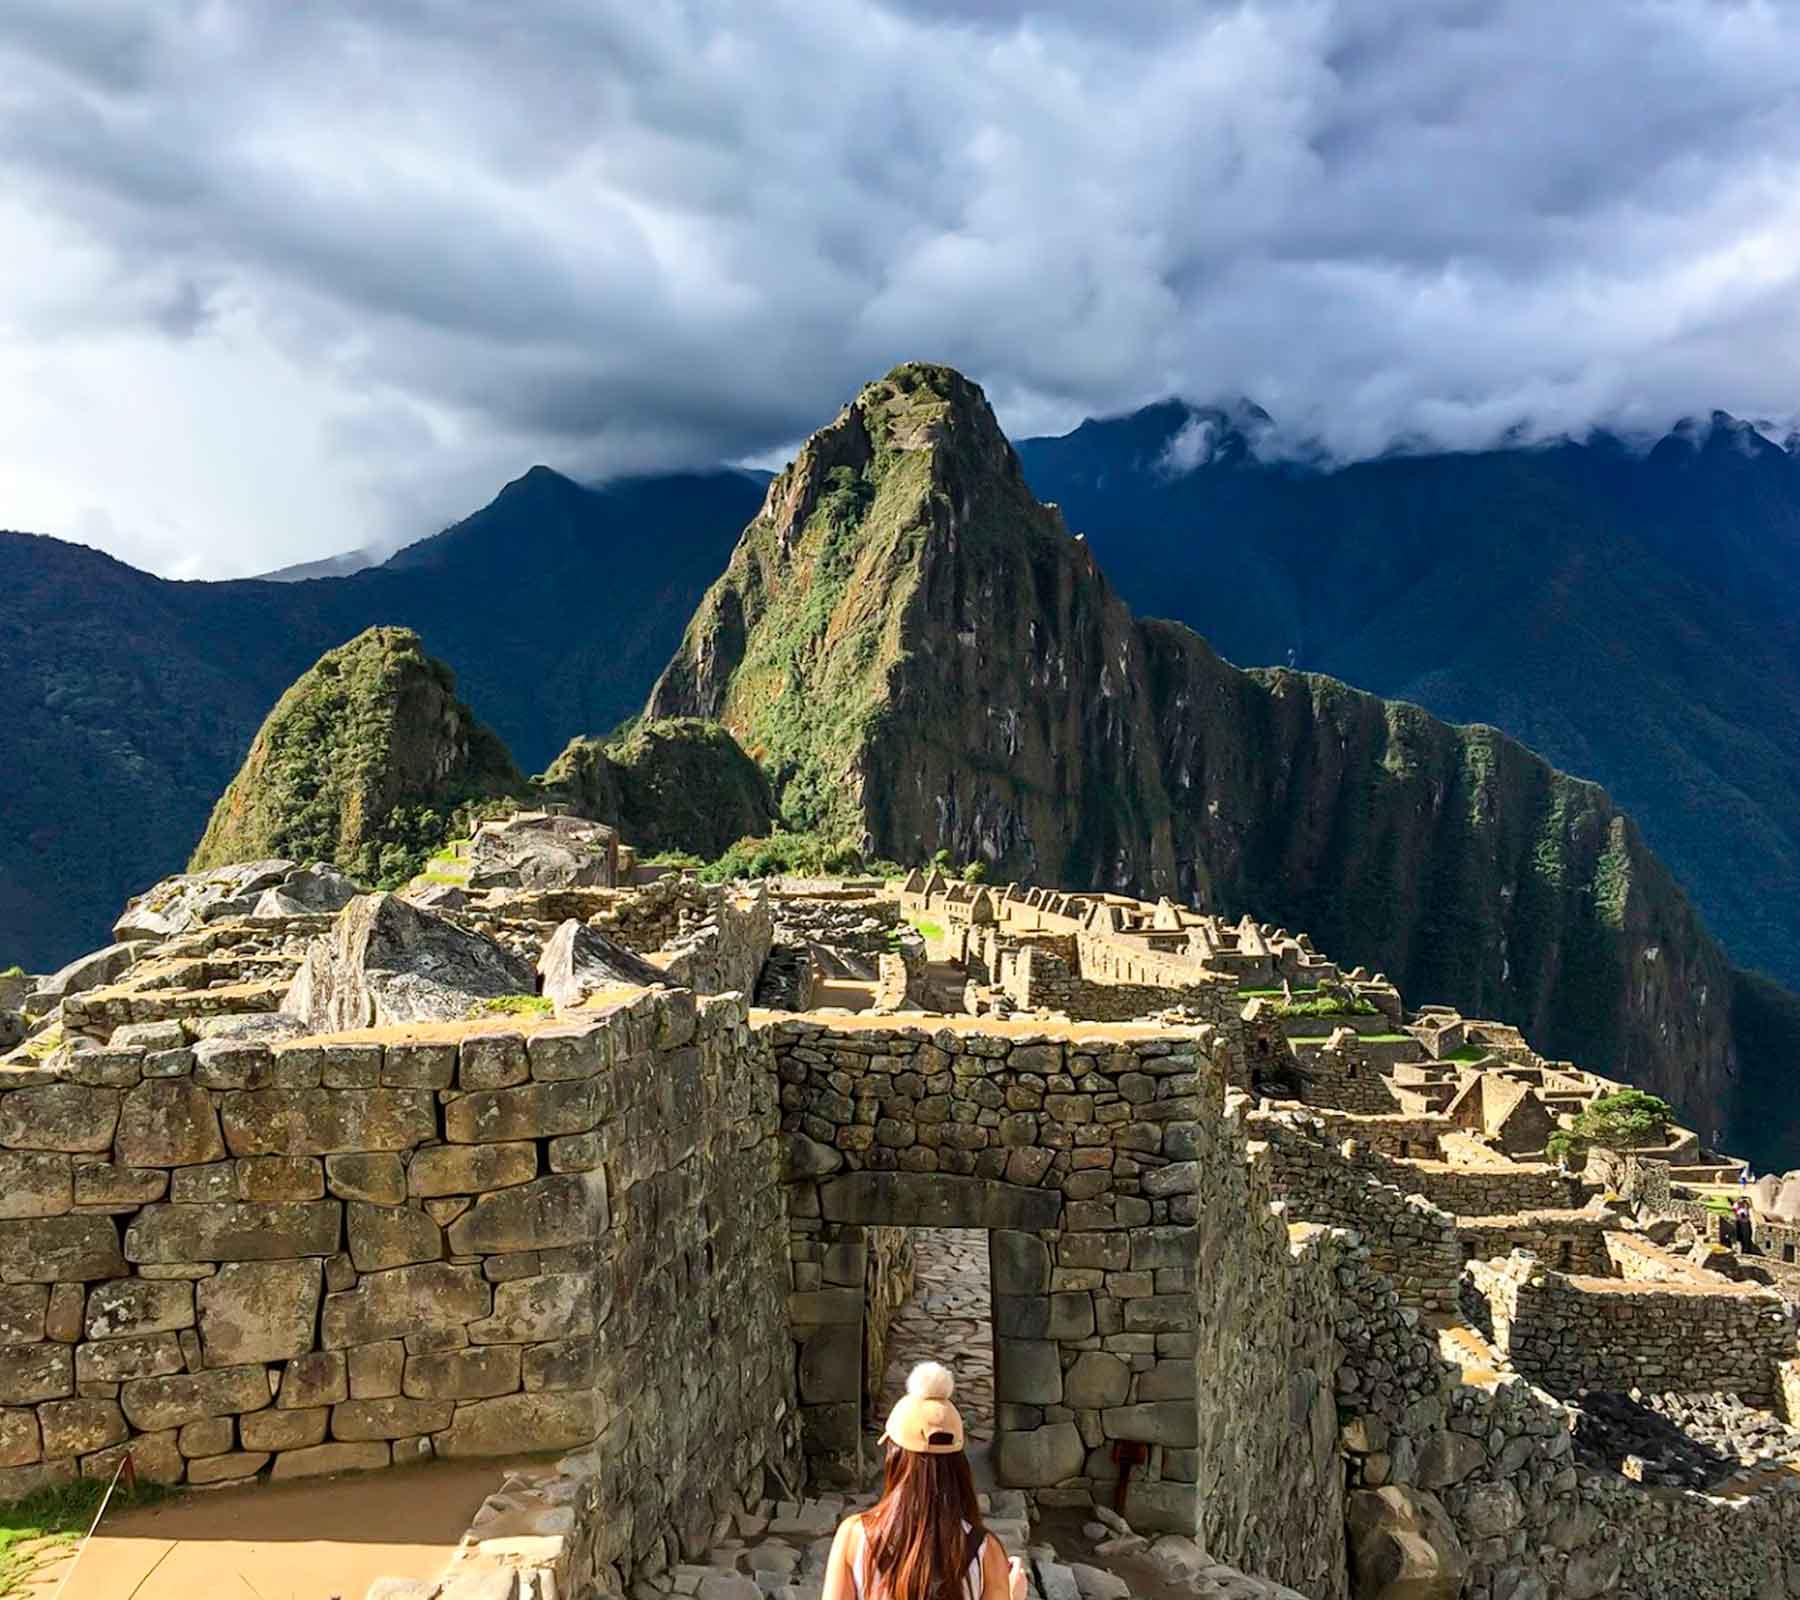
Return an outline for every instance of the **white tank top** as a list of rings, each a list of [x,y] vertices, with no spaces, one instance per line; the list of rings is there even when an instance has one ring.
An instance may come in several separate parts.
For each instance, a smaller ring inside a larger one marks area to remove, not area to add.
[[[865,1580],[868,1546],[865,1528],[860,1518],[856,1525],[856,1550],[851,1563],[851,1575],[857,1600],[878,1600],[871,1593]],[[965,1576],[965,1590],[970,1600],[978,1600],[982,1590],[981,1573],[982,1546],[978,1546]],[[961,1525],[965,1536],[973,1532],[972,1526],[964,1520]]]

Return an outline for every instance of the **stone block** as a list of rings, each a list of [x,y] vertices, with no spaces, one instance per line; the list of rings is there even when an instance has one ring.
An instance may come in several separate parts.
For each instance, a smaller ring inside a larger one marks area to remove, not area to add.
[[[73,1202],[70,1156],[63,1153],[0,1151],[0,1219],[48,1217],[68,1212]]]
[[[345,1355],[342,1351],[309,1352],[288,1361],[281,1376],[277,1406],[284,1411],[324,1407],[349,1398]]]
[[[270,1404],[271,1394],[267,1369],[260,1364],[220,1369],[201,1373],[142,1378],[122,1384],[119,1402],[133,1427],[143,1432],[177,1428],[205,1418],[258,1410]]]
[[[1021,1340],[996,1337],[995,1342],[995,1399],[1011,1404],[1046,1405],[1061,1404],[1064,1398],[1062,1374],[1058,1345],[1046,1340]]]
[[[1183,1400],[1193,1404],[1197,1396],[1196,1364],[1190,1359],[1158,1360],[1153,1368],[1140,1374],[1136,1398],[1141,1401]]]
[[[387,1467],[390,1461],[390,1447],[385,1441],[370,1440],[358,1442],[336,1442],[279,1452],[269,1473],[273,1481]]]
[[[42,1453],[37,1412],[28,1408],[0,1409],[0,1468],[12,1468],[27,1465],[41,1459]]]
[[[1129,1236],[1107,1232],[1069,1232],[1062,1235],[1058,1241],[1058,1266],[1070,1268],[1101,1269],[1111,1271],[1125,1270],[1129,1265],[1131,1244]]]
[[[406,1265],[440,1260],[444,1253],[443,1234],[437,1223],[422,1211],[402,1206],[388,1206],[353,1200],[348,1202],[346,1216],[350,1255],[357,1270],[365,1273]]]
[[[799,1349],[799,1396],[803,1404],[856,1402],[860,1397],[863,1380],[862,1326],[860,1320],[852,1323],[820,1326],[809,1334]]]
[[[1102,1410],[1102,1425],[1106,1438],[1144,1441],[1149,1443],[1191,1448],[1198,1444],[1197,1408],[1194,1402],[1170,1400],[1114,1407]]]
[[[408,1397],[427,1400],[462,1400],[484,1398],[509,1393],[520,1387],[521,1364],[519,1346],[497,1344],[406,1358],[402,1391]]]
[[[125,1094],[117,1125],[116,1157],[123,1164],[146,1167],[174,1167],[202,1164],[220,1159],[225,1153],[217,1114],[210,1094],[190,1078],[167,1078],[142,1082]]]
[[[589,1171],[603,1166],[605,1152],[601,1138],[597,1132],[553,1138],[547,1141],[547,1164],[550,1171],[558,1173]]]
[[[404,1344],[399,1341],[389,1340],[354,1348],[347,1352],[351,1399],[375,1399],[398,1395],[402,1392],[404,1365],[408,1358]]]
[[[346,1401],[332,1408],[331,1431],[334,1438],[346,1441],[398,1438],[439,1431],[449,1425],[456,1405],[450,1400],[429,1400],[396,1396],[378,1399]]]
[[[117,1089],[56,1082],[15,1089],[0,1096],[0,1145],[10,1149],[99,1154],[110,1150],[119,1119],[121,1095]]]
[[[488,1144],[586,1132],[598,1124],[602,1103],[598,1080],[588,1079],[567,1082],[545,1083],[463,1095],[445,1106],[445,1138],[453,1143]]]
[[[361,1201],[384,1206],[398,1206],[404,1203],[407,1192],[406,1170],[399,1155],[391,1153],[347,1153],[325,1157],[326,1179],[332,1194],[351,1201]]]
[[[1435,1491],[1461,1482],[1487,1462],[1487,1451],[1479,1441],[1461,1433],[1445,1430],[1433,1434],[1425,1440],[1419,1451],[1415,1478],[1419,1488]]]
[[[140,1480],[165,1485],[179,1483],[184,1475],[186,1464],[177,1447],[177,1434],[174,1428],[135,1436],[126,1441],[80,1458],[80,1473],[85,1478],[98,1479],[103,1485],[111,1480],[125,1454],[129,1451],[134,1472]]]
[[[1124,1302],[1124,1326],[1127,1331],[1142,1332],[1177,1331],[1194,1327],[1196,1318],[1196,1305],[1193,1297],[1188,1295],[1153,1295]]]
[[[186,1204],[234,1201],[239,1198],[237,1163],[228,1160],[175,1170],[172,1174],[169,1197],[172,1202]]]
[[[451,1252],[463,1255],[550,1248],[585,1243],[610,1226],[604,1170],[576,1174],[554,1175],[485,1195],[447,1230]]]
[[[381,1072],[381,1086],[438,1089],[450,1088],[454,1080],[458,1052],[455,1043],[434,1043],[419,1041],[399,1041],[386,1045]]]
[[[1007,1230],[996,1230],[989,1235],[990,1280],[994,1296],[1023,1295],[1043,1295],[1050,1287],[1051,1264],[1048,1246],[1033,1234]]]
[[[1073,1423],[1059,1421],[1033,1430],[1000,1432],[995,1442],[993,1458],[997,1480],[1004,1486],[1018,1488],[1040,1488],[1054,1485],[1082,1474],[1086,1453],[1079,1432]]]
[[[329,1201],[270,1203],[234,1202],[190,1205],[161,1203],[146,1207],[126,1229],[125,1255],[133,1262],[258,1261],[329,1255],[338,1250],[341,1231],[341,1202]]]
[[[1391,1485],[1377,1489],[1353,1491],[1346,1498],[1346,1526],[1357,1595],[1377,1600],[1457,1600],[1470,1563],[1451,1520],[1435,1496],[1423,1491]]]
[[[235,1262],[222,1265],[216,1275],[199,1283],[197,1291],[198,1326],[207,1367],[231,1366],[254,1361],[277,1361],[299,1357],[312,1350],[323,1272],[316,1258],[293,1261]]]
[[[822,1214],[827,1221],[898,1226],[971,1227],[1033,1232],[1059,1227],[1063,1202],[1055,1191],[944,1173],[913,1173],[865,1171],[830,1178],[819,1185]]]
[[[23,1344],[34,1344],[46,1339],[45,1316],[49,1290],[42,1284],[0,1285],[0,1347]]]
[[[179,1339],[172,1331],[141,1336],[95,1340],[79,1345],[76,1350],[76,1377],[82,1384],[113,1383],[185,1371],[186,1363]]]
[[[73,1344],[81,1337],[86,1291],[81,1283],[64,1282],[53,1285],[49,1290],[46,1309],[45,1330],[46,1337],[57,1342]]]
[[[528,1391],[556,1391],[591,1387],[595,1384],[598,1368],[596,1345],[592,1338],[575,1338],[524,1347],[521,1369],[521,1386]]]
[[[528,1141],[454,1146],[436,1146],[416,1152],[407,1171],[407,1191],[416,1198],[473,1194],[507,1188],[532,1180],[538,1173],[537,1147]]]
[[[372,1042],[360,1043],[342,1042],[319,1047],[320,1067],[320,1082],[324,1088],[373,1088],[380,1085],[384,1050],[381,1044]],[[278,1065],[284,1052],[278,1048],[276,1053]]]
[[[10,1283],[39,1282],[82,1282],[123,1276],[129,1271],[119,1245],[119,1229],[110,1216],[72,1213],[62,1216],[0,1221],[0,1280]]]
[[[186,1481],[197,1486],[225,1482],[233,1482],[253,1476],[266,1466],[270,1458],[267,1452],[233,1452],[188,1461]]]
[[[77,1205],[93,1207],[113,1207],[122,1211],[131,1210],[163,1198],[169,1190],[170,1174],[163,1170],[135,1168],[107,1162],[77,1161],[74,1166],[74,1200]]]
[[[1086,1350],[1080,1354],[1064,1376],[1064,1403],[1076,1409],[1100,1409],[1119,1406],[1125,1402],[1129,1391],[1130,1367],[1114,1355]]]
[[[40,1401],[65,1397],[74,1394],[74,1375],[70,1349],[61,1344],[42,1344],[31,1346],[14,1346],[0,1349],[0,1405],[29,1405]]]
[[[494,1290],[474,1267],[427,1263],[394,1268],[364,1275],[352,1290],[326,1295],[322,1326],[322,1343],[330,1350],[419,1333],[455,1328],[490,1315]]]
[[[268,1156],[242,1159],[236,1163],[236,1198],[253,1202],[305,1201],[321,1199],[325,1193],[324,1176],[319,1158]]]
[[[330,1412],[324,1405],[300,1410],[267,1409],[242,1416],[238,1429],[244,1449],[268,1451],[300,1449],[321,1443],[325,1440]]]
[[[436,1113],[432,1094],[428,1090],[402,1089],[332,1090],[320,1089],[235,1091],[224,1096],[223,1119],[225,1140],[233,1156],[276,1155],[306,1156],[407,1150],[436,1138]]]
[[[1194,1227],[1155,1226],[1136,1230],[1130,1237],[1130,1267],[1137,1271],[1196,1266],[1198,1257],[1198,1232]]]
[[[598,1397],[591,1391],[521,1393],[458,1404],[450,1427],[433,1439],[439,1457],[483,1456],[573,1448],[590,1442],[599,1431],[601,1415]]]
[[[458,1087],[468,1090],[498,1090],[527,1082],[530,1076],[529,1061],[522,1033],[472,1033],[460,1041]]]
[[[495,1288],[492,1316],[468,1323],[468,1336],[477,1344],[540,1342],[544,1340],[591,1335],[596,1324],[596,1281],[590,1273],[551,1273],[501,1283]]]
[[[228,1416],[205,1419],[185,1425],[178,1431],[177,1443],[182,1455],[187,1458],[222,1455],[232,1449],[236,1431],[233,1419]]]

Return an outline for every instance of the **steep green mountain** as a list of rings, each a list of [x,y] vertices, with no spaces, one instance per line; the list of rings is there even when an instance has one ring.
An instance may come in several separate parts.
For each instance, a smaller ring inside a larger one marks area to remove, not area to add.
[[[940,847],[1026,878],[1186,896],[1230,912],[1246,909],[1313,932],[1328,950],[1391,972],[1415,995],[1518,1021],[1542,1048],[1611,1069],[1672,1099],[1707,1132],[1749,1133],[1729,963],[1636,829],[1598,786],[1566,776],[1491,727],[1457,727],[1313,674],[1239,671],[1180,624],[1135,620],[1056,512],[1036,502],[979,389],[946,368],[906,365],[868,388],[778,476],[648,700],[648,716],[717,716],[770,771],[790,820],[834,832],[872,852],[915,859]]]
[[[741,837],[767,835],[777,824],[769,780],[723,727],[691,717],[656,721],[638,720],[610,741],[587,736],[574,738],[536,783],[551,797],[568,801],[580,814],[616,824],[642,855],[675,850],[713,860]]]
[[[1019,447],[1029,482],[1089,538],[1127,603],[1187,622],[1236,663],[1302,665],[1451,718],[1499,725],[1564,768],[1595,775],[1631,813],[1738,961],[1800,983],[1800,607],[1800,456],[1723,413],[1678,429],[1646,453],[1600,433],[1581,443],[1456,455],[1396,456],[1329,471],[1255,458],[1270,419],[1251,406],[1203,410],[1172,402]]]
[[[457,699],[451,669],[426,655],[415,632],[376,626],[323,656],[282,695],[257,732],[243,766],[217,803],[188,870],[271,857],[330,862],[366,883],[392,886],[410,879],[448,836],[455,811],[464,804],[525,793],[527,786],[501,741]]]
[[[456,663],[462,694],[530,771],[548,762],[577,730],[608,730],[634,711],[763,493],[763,478],[736,472],[671,475],[586,488],[539,467],[506,487],[486,509],[367,572],[297,582],[174,583],[154,578],[93,550],[31,535],[0,533],[0,761],[7,773],[6,826],[0,833],[0,962],[46,971],[103,942],[125,898],[183,865],[272,703],[322,654],[378,624],[413,628],[430,654]]]

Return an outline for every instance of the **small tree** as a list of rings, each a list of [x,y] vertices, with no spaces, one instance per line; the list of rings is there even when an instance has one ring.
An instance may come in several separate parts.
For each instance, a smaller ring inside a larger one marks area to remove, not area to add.
[[[1637,1089],[1627,1089],[1598,1097],[1573,1118],[1570,1125],[1551,1134],[1545,1149],[1553,1159],[1571,1162],[1582,1158],[1593,1145],[1617,1150],[1662,1143],[1674,1115],[1671,1106],[1659,1097]]]
[[[962,870],[961,875],[964,881],[974,884],[979,884],[985,882],[988,876],[989,869],[988,864],[984,861],[978,859],[968,863]]]

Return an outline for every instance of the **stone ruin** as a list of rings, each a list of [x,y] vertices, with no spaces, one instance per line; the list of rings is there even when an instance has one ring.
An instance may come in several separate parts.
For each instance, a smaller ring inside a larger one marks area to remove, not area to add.
[[[1347,1596],[1753,1596],[1800,1591],[1800,1382],[1789,1220],[1760,1207],[1754,1257],[1716,1249],[1706,1197],[1742,1169],[1686,1131],[1571,1174],[1543,1157],[1546,1137],[1610,1083],[1534,1053],[1513,1028],[1406,1005],[1384,976],[1338,967],[1289,930],[1108,896],[942,880],[717,886],[639,866],[609,829],[533,815],[393,897],[298,863],[265,862],[172,880],[131,903],[109,948],[3,997],[21,1035],[0,1074],[0,1495],[112,1470],[127,1450],[140,1477],[197,1487],[488,1454],[547,1458],[479,1517],[443,1580],[535,1599],[605,1593],[811,1600],[832,1522],[867,1482],[883,1344],[912,1279],[909,1229],[984,1231],[991,1289],[993,1515],[1045,1597],[1122,1600],[1121,1580],[1029,1545],[1031,1520],[1067,1508],[1195,1594]]]

